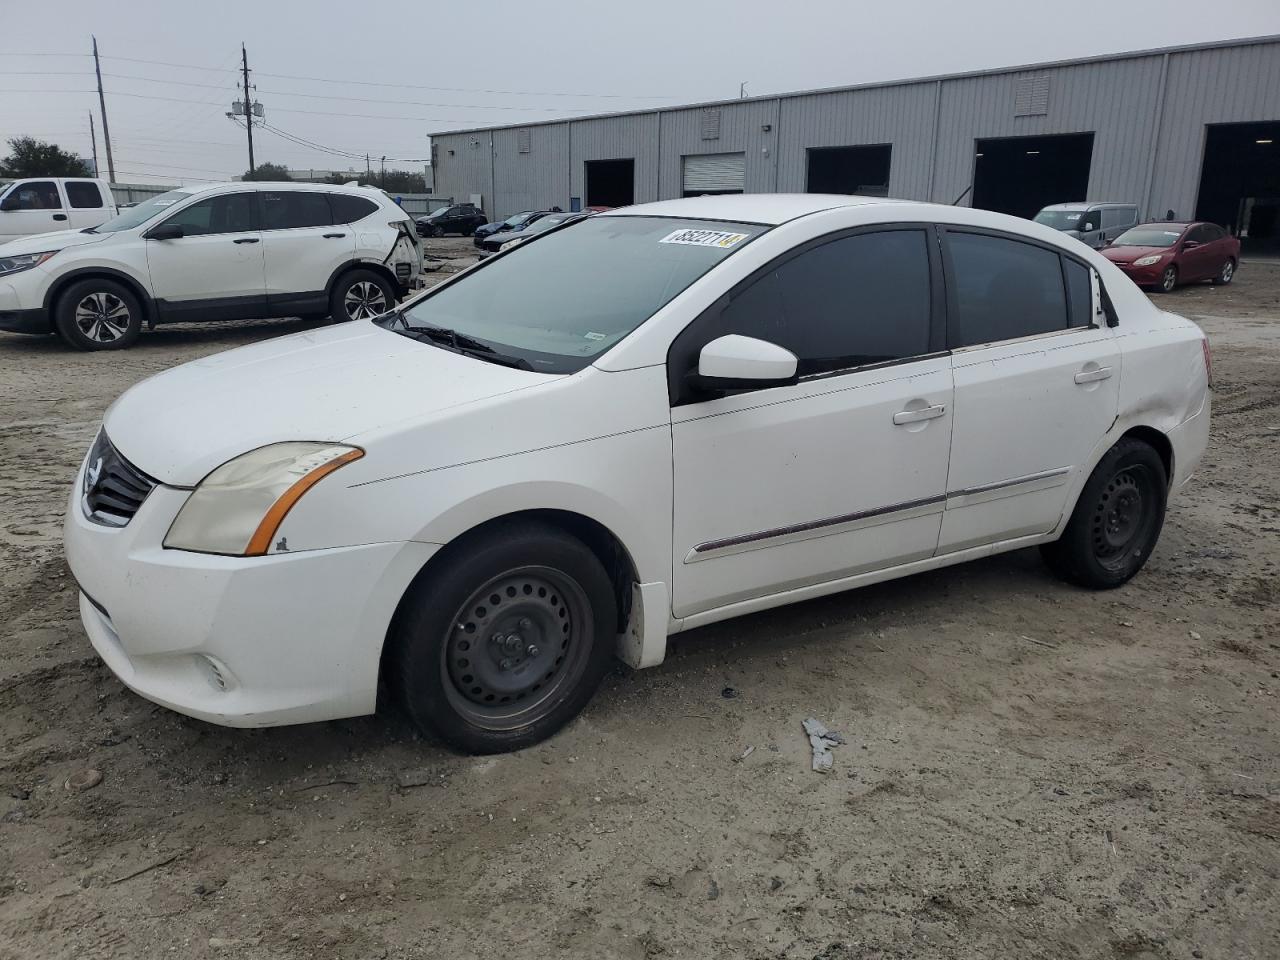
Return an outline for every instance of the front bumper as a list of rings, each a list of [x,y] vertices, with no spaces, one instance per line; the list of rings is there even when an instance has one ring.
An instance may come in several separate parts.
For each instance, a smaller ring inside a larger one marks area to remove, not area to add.
[[[43,308],[30,309],[8,310],[0,309],[0,331],[28,334],[47,334],[52,332],[53,328],[50,316]]]
[[[407,587],[437,546],[411,542],[380,543],[249,558],[226,557],[163,549],[161,541],[189,492],[165,486],[156,487],[127,526],[113,529],[87,520],[80,504],[81,475],[69,499],[64,531],[67,560],[81,590],[80,611],[87,634],[96,651],[119,678],[142,697],[192,717],[227,726],[256,727],[325,720],[371,713],[376,707],[379,660],[390,619]]]
[[[1138,267],[1131,264],[1114,263],[1119,269],[1139,286],[1155,286],[1160,284],[1163,272],[1168,264],[1162,261],[1154,264]]]

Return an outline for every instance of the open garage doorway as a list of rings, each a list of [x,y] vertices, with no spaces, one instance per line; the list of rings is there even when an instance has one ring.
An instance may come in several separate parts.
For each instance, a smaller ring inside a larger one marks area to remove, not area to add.
[[[1132,197],[1087,197],[1094,133],[990,139],[976,140],[972,207],[1031,218],[1045,206],[1056,203],[1090,200],[1137,201]]]
[[[628,206],[634,204],[635,162],[633,158],[585,161],[585,184],[586,206],[609,208]]]
[[[1216,124],[1208,126],[1195,218],[1219,224],[1240,236],[1247,251],[1280,253],[1280,122]]]
[[[807,174],[806,189],[810,193],[849,194],[888,197],[892,144],[873,145],[809,148],[807,152]]]

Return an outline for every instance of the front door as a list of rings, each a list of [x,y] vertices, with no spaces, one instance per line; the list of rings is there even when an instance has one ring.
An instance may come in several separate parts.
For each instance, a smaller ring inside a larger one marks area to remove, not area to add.
[[[1070,484],[1087,465],[1098,439],[1107,433],[1117,414],[1121,363],[1119,344],[1099,311],[1096,274],[1083,263],[1049,248],[1004,236],[955,228],[944,232],[948,264],[948,342],[952,349],[955,394],[951,458],[939,553],[947,553],[982,544],[1049,533],[1062,517]]]
[[[0,242],[37,234],[70,229],[68,216],[56,182],[52,180],[30,180],[17,183],[5,196],[0,214]]]
[[[161,318],[166,321],[246,318],[264,315],[265,306],[262,239],[257,227],[253,192],[215,195],[187,205],[159,223],[181,225],[185,235],[171,240],[145,240],[149,273]]]
[[[673,611],[679,617],[928,557],[935,552],[941,519],[950,440],[951,374],[948,357],[939,351],[941,307],[932,235],[923,227],[863,230],[804,246],[750,278],[715,304],[678,337],[670,352],[674,473],[673,554]],[[709,398],[692,392],[684,385],[703,344],[732,332],[784,345],[799,357],[799,383]]]

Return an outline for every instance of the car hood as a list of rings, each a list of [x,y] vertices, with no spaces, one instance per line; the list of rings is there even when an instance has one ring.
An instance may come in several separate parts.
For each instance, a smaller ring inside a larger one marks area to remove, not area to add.
[[[102,242],[115,234],[87,234],[80,230],[67,230],[35,234],[0,244],[0,255],[7,256],[56,250]]]
[[[161,483],[190,487],[227,460],[263,445],[289,440],[344,441],[370,430],[409,419],[416,423],[436,413],[555,380],[557,376],[500,366],[417,341],[364,321],[299,333],[203,358],[161,373],[129,389],[109,408],[103,424],[112,442],[125,458]]]
[[[1174,252],[1173,248],[1165,247],[1139,246],[1110,246],[1100,251],[1106,258],[1115,262],[1128,263],[1148,255],[1162,255]]]

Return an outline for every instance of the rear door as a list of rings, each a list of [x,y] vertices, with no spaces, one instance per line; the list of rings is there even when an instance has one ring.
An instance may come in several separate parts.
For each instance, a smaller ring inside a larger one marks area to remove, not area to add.
[[[950,226],[943,231],[948,293],[947,340],[952,352],[955,398],[946,506],[939,543],[940,555],[983,544],[1048,533],[1056,526],[1066,507],[1066,492],[1117,415],[1121,362],[1119,344],[1099,311],[1097,278],[1088,266],[1052,248],[1009,235]]]
[[[63,185],[66,196],[70,229],[82,229],[104,223],[110,216],[109,206],[98,183],[92,180],[66,180]]]
[[[337,224],[326,191],[281,190],[260,192],[267,298],[268,308],[277,315],[324,313],[328,308],[326,293],[328,282],[340,266],[353,258],[355,247],[354,231],[349,224]]]
[[[55,179],[19,181],[9,189],[0,205],[0,242],[25,236],[67,229],[69,225],[63,199]]]

